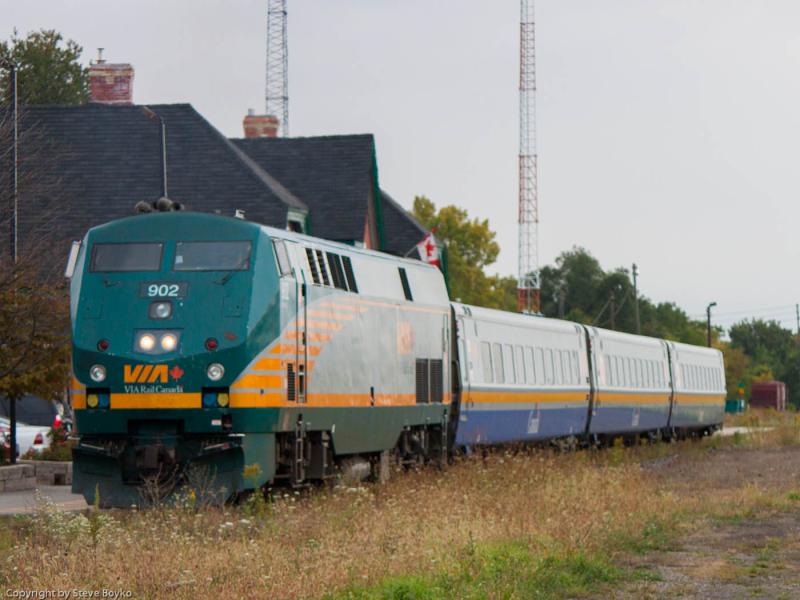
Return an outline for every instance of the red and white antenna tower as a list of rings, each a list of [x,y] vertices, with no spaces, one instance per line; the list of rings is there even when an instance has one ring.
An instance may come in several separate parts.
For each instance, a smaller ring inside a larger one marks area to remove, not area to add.
[[[266,114],[276,116],[280,122],[279,126],[281,135],[285,137],[289,135],[288,92],[288,54],[287,31],[287,0],[268,0],[267,29],[266,78]]]
[[[535,62],[534,0],[520,0],[520,71],[519,90],[520,94],[519,117],[520,132],[519,143],[519,205],[518,212],[519,234],[518,258],[519,262],[517,295],[518,299],[518,311],[535,314],[540,313],[540,295],[538,241],[538,182],[536,145]]]

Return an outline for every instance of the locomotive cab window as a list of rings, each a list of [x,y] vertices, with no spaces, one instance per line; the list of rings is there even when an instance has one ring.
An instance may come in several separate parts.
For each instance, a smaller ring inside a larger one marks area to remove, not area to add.
[[[89,272],[151,272],[160,270],[163,247],[163,243],[96,243],[92,248]]]
[[[173,267],[174,271],[243,271],[249,269],[252,243],[248,241],[215,241],[211,242],[177,242]]]

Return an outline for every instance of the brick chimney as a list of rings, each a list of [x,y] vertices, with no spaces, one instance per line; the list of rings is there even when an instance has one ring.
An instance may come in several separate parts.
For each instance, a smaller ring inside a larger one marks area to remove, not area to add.
[[[116,64],[108,63],[102,59],[102,49],[99,49],[98,60],[90,65],[89,72],[90,92],[91,102],[118,105],[133,105],[133,86],[134,70],[132,65],[126,63]]]
[[[270,115],[255,115],[253,110],[249,108],[248,114],[243,121],[244,133],[246,138],[272,137],[276,137],[279,126],[279,122],[276,116]]]

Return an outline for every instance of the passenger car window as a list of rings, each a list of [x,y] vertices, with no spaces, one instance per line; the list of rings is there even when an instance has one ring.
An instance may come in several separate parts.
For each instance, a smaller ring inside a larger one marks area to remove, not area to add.
[[[563,381],[563,369],[561,357],[561,353],[557,350],[553,351],[554,371],[554,382],[557,384],[561,384]]]
[[[484,382],[491,383],[493,382],[493,376],[491,354],[490,344],[487,342],[481,342],[481,357],[483,373],[483,378]]]
[[[545,366],[545,383],[549,385],[553,384],[553,376],[554,368],[553,357],[553,353],[551,349],[547,349],[545,353],[545,358],[544,362]]]
[[[515,383],[515,372],[513,358],[513,353],[511,345],[505,344],[503,347],[503,357],[504,365],[505,379],[507,383]]]
[[[571,360],[573,375],[573,381],[575,385],[580,385],[580,375],[579,360],[579,356],[577,351],[572,351],[571,355],[572,359]]]
[[[515,348],[515,371],[517,383],[525,383],[526,380],[524,360],[522,347],[518,345]]]
[[[526,382],[531,384],[535,383],[536,379],[536,375],[534,366],[533,351],[531,347],[525,347],[524,351],[525,353],[525,360]]]
[[[543,350],[540,346],[535,349],[535,362],[536,384],[543,384],[546,382],[546,378],[544,364],[544,357]]]
[[[493,345],[493,365],[495,377],[495,381],[498,383],[505,383],[503,359],[501,346],[498,342]]]

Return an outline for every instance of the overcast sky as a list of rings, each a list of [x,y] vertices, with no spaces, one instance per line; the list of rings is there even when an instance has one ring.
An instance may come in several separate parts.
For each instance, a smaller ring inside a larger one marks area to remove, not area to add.
[[[538,0],[536,8],[541,264],[546,264],[575,244],[589,249],[606,268],[639,264],[641,292],[656,301],[673,300],[694,316],[702,314],[708,301],[718,301],[716,322],[725,325],[748,315],[779,318],[794,328],[794,304],[800,300],[800,286],[795,271],[798,262],[800,103],[800,3],[787,0]],[[381,186],[408,208],[416,194],[425,194],[438,204],[462,205],[473,216],[488,218],[503,249],[495,269],[502,274],[516,274],[518,47],[519,2],[468,0],[289,0],[290,128],[292,136],[371,132],[376,136]],[[22,32],[53,27],[83,45],[86,63],[101,45],[109,62],[131,62],[135,68],[134,100],[138,103],[190,102],[225,135],[241,136],[241,121],[248,108],[264,111],[266,1],[236,0],[25,0],[2,0],[5,38],[15,26]]]

